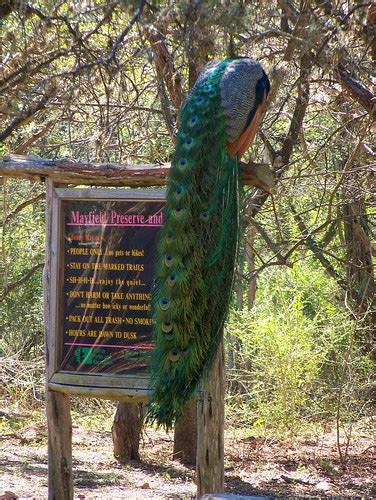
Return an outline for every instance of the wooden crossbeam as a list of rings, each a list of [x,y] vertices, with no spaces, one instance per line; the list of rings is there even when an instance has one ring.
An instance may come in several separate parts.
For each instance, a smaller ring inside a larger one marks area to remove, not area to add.
[[[162,164],[124,165],[112,163],[77,162],[69,160],[51,160],[29,156],[11,155],[5,157],[0,163],[0,176],[15,178],[22,178],[40,182],[49,177],[54,183],[65,184],[82,184],[87,185],[145,187],[166,185],[170,167],[169,163]],[[241,181],[246,185],[258,187],[259,171],[268,168],[267,165],[252,162],[248,163],[240,162]]]

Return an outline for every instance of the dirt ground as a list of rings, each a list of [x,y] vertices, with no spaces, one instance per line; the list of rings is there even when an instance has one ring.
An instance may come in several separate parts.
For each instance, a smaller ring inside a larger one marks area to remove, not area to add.
[[[375,480],[376,476],[375,445],[371,440],[368,421],[366,431],[358,429],[350,443],[346,466],[342,467],[339,459],[334,430],[303,440],[278,441],[274,439],[247,437],[241,437],[240,431],[230,430],[226,431],[225,456],[225,471],[226,491],[230,494],[261,496],[270,498],[287,497],[369,497],[376,496]],[[150,428],[145,431],[141,448],[141,462],[118,463],[113,456],[110,426],[99,432],[76,422],[73,427],[73,458],[75,498],[88,499],[147,498],[187,498],[196,496],[195,467],[187,467],[172,458],[173,436]],[[0,498],[7,498],[40,499],[47,497],[47,435],[45,422],[7,425],[8,415],[3,411],[3,428],[0,452]],[[12,422],[18,419],[12,414]]]

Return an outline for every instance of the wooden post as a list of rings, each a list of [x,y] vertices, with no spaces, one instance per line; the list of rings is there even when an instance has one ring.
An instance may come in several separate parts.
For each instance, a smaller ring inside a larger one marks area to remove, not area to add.
[[[70,407],[70,398],[68,394],[48,390],[46,400],[46,409],[48,425],[48,500],[73,500],[72,454],[72,429]]]
[[[46,368],[46,409],[48,432],[48,455],[49,459],[48,468],[49,475],[48,490],[48,500],[73,500],[72,453],[72,427],[70,409],[70,400],[69,395],[49,390],[47,384],[55,369],[55,360],[50,358],[51,344],[55,340],[51,334],[51,297],[49,293],[51,272],[51,252],[57,251],[51,247],[52,221],[52,194],[54,185],[52,180],[47,179],[46,184],[46,243],[44,277],[44,301]]]
[[[205,385],[199,397],[198,405],[197,424],[197,497],[210,493],[220,493],[224,491],[224,394],[225,390],[224,369],[225,364],[223,342],[219,345],[217,354],[211,372]]]

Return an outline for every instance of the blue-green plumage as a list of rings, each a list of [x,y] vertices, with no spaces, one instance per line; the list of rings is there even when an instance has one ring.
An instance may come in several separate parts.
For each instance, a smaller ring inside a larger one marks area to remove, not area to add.
[[[237,155],[228,153],[229,142],[235,148],[238,139],[248,125],[250,112],[258,107],[260,82],[265,77],[261,67],[250,59],[232,59],[211,63],[203,71],[181,109],[177,143],[173,157],[168,185],[164,221],[160,239],[153,304],[155,350],[152,359],[151,376],[153,392],[149,402],[149,418],[168,428],[181,414],[184,403],[192,397],[205,370],[209,368],[216,353],[229,303],[238,239],[238,198],[239,188]],[[246,78],[246,90],[227,87]],[[234,109],[237,101],[244,103],[244,99],[249,101],[243,110]],[[237,80],[236,72],[246,75]],[[234,92],[246,94],[241,96],[234,98]],[[232,110],[232,99],[235,103]]]

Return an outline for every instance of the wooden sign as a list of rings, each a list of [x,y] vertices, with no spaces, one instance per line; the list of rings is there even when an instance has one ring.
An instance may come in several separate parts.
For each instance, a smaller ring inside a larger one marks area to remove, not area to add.
[[[50,306],[50,329],[49,334],[50,356],[54,369],[50,370],[49,389],[126,401],[136,401],[145,399],[148,391],[148,368],[150,355],[153,348],[152,339],[151,299],[157,240],[163,220],[164,192],[160,190],[64,189],[55,187],[52,198]]]

